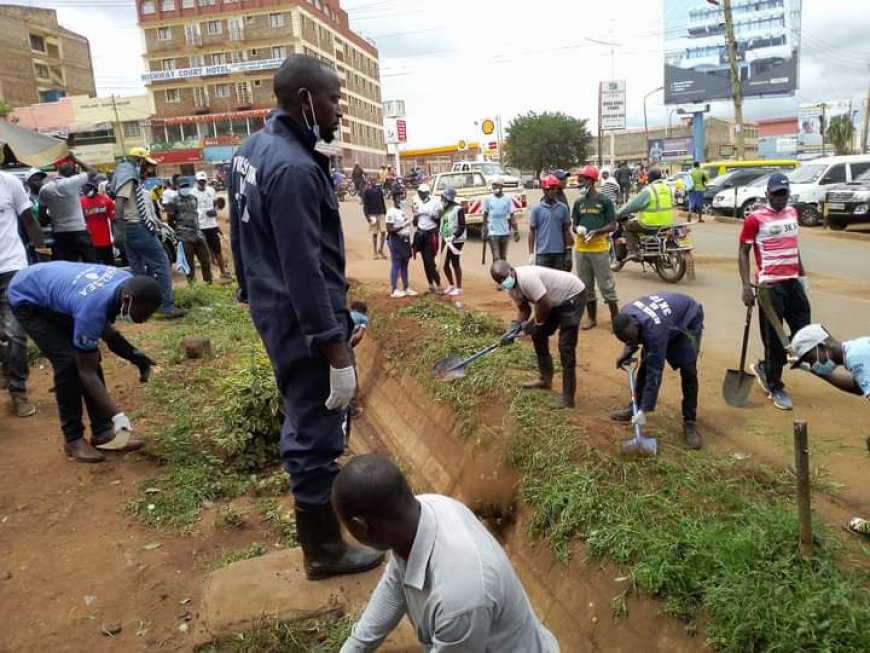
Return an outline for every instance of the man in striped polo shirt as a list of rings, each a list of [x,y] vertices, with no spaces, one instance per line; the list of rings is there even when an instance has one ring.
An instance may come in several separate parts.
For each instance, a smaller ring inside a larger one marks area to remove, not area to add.
[[[807,293],[808,288],[798,242],[798,216],[796,210],[788,204],[790,186],[788,178],[783,173],[774,173],[767,182],[767,204],[746,216],[740,236],[738,265],[743,287],[742,298],[748,308],[755,300],[755,293],[750,276],[749,252],[754,249],[758,292],[765,292],[778,318],[787,322],[792,334],[811,322],[811,311]],[[776,330],[762,310],[760,314],[760,329],[766,357],[752,366],[759,383],[778,409],[791,410],[793,405],[782,384],[782,371],[787,359],[786,352],[776,334]]]

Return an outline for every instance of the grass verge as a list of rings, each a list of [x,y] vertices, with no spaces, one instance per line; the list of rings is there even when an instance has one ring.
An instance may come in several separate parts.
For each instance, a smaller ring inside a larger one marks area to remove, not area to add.
[[[522,493],[529,507],[531,535],[546,539],[559,559],[568,559],[574,541],[583,539],[592,555],[609,557],[625,568],[633,580],[632,586],[665,599],[667,611],[695,628],[695,620],[703,614],[709,645],[721,651],[870,651],[870,595],[866,574],[841,569],[839,543],[820,522],[814,526],[818,538],[815,558],[807,564],[798,558],[793,483],[787,473],[758,466],[750,461],[715,457],[668,448],[651,462],[620,462],[591,448],[583,428],[548,408],[546,396],[518,393],[513,372],[535,368],[530,347],[504,348],[470,366],[464,378],[449,384],[432,382],[428,372],[435,361],[451,353],[467,354],[495,340],[504,327],[488,316],[468,311],[459,312],[443,302],[425,299],[372,321],[374,335],[391,344],[387,355],[409,367],[436,398],[449,403],[459,415],[462,434],[472,437],[485,427],[475,419],[496,401],[508,405],[513,424],[507,454],[508,462],[522,473]],[[420,334],[410,345],[405,334],[408,319],[418,323]],[[625,611],[625,601],[617,601],[615,614]]]
[[[333,653],[338,651],[349,635],[353,619],[346,616],[336,616],[316,620],[297,622],[288,622],[271,619],[266,619],[259,622],[250,630],[227,637],[196,648],[197,653]]]

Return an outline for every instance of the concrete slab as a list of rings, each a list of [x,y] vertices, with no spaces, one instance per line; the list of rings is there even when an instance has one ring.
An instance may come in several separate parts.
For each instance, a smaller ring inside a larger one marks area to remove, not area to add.
[[[196,637],[197,644],[247,630],[257,620],[266,617],[289,621],[304,620],[334,614],[356,614],[361,612],[383,571],[383,566],[365,573],[333,578],[314,582],[306,580],[302,565],[302,551],[295,548],[273,552],[261,557],[237,562],[211,573],[204,588]],[[400,627],[380,650],[395,653],[421,650],[413,630],[406,618]]]

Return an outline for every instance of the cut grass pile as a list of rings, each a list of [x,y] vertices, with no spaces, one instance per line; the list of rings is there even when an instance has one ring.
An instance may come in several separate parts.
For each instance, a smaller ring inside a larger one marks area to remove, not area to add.
[[[201,646],[196,649],[197,653],[333,653],[338,651],[350,633],[353,622],[352,618],[345,616],[335,616],[315,620],[296,622],[289,622],[272,619],[265,619],[255,624],[252,629]]]
[[[514,424],[507,452],[508,462],[522,473],[522,493],[529,506],[531,535],[546,539],[559,559],[569,558],[573,540],[583,539],[592,555],[609,557],[629,571],[633,586],[665,599],[667,612],[687,622],[693,631],[697,617],[704,615],[708,642],[719,651],[870,651],[870,595],[867,576],[840,568],[838,542],[821,523],[815,524],[816,553],[809,563],[797,556],[797,530],[792,479],[786,472],[768,469],[749,462],[667,448],[656,460],[624,463],[588,447],[584,430],[548,408],[549,396],[519,393],[511,371],[535,368],[530,347],[506,347],[468,367],[466,377],[448,384],[432,381],[428,372],[435,361],[452,353],[467,354],[495,340],[505,327],[488,316],[468,311],[458,312],[444,302],[421,300],[390,315],[379,315],[373,321],[374,335],[396,344],[405,320],[419,320],[421,333],[412,347],[390,347],[390,355],[408,365],[438,400],[449,402],[459,415],[463,435],[472,436],[485,426],[474,419],[496,400],[508,406]],[[625,602],[617,602],[616,613],[624,609]]]

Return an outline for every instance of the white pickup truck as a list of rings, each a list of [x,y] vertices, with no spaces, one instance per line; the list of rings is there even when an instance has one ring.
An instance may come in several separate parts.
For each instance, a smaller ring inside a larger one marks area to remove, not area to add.
[[[483,220],[483,200],[492,193],[490,184],[482,172],[477,170],[457,171],[438,174],[431,183],[431,193],[434,198],[439,198],[445,188],[452,187],[457,190],[457,201],[465,208],[467,225],[472,228],[479,227]],[[523,188],[505,189],[505,194],[511,197],[518,219],[527,207],[527,200]]]
[[[504,182],[504,187],[507,192],[513,189],[518,189],[522,188],[522,180],[505,172],[501,166],[497,163],[489,161],[462,161],[453,163],[452,172],[459,172],[478,171],[482,173],[489,185],[495,177],[501,177]]]

